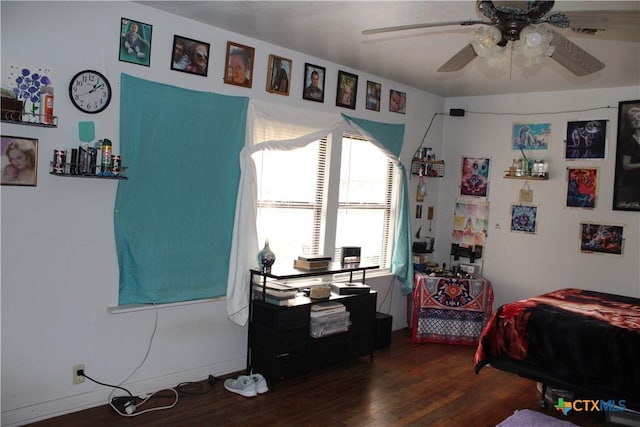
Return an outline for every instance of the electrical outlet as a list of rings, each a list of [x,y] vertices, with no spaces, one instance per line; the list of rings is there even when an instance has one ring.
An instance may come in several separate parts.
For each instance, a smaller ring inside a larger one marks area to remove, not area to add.
[[[78,364],[73,366],[72,370],[72,374],[73,384],[75,385],[79,384],[84,383],[85,379],[86,378],[82,375],[78,375],[78,371],[84,371],[85,369],[85,365],[83,364]]]

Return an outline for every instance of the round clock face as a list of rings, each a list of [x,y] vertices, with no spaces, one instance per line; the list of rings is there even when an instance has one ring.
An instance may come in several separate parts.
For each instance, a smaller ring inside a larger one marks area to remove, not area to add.
[[[72,78],[69,87],[69,94],[71,101],[76,108],[86,113],[93,114],[98,113],[106,109],[110,102],[111,98],[111,87],[108,81],[104,75],[96,71],[90,70],[86,70],[78,73]]]

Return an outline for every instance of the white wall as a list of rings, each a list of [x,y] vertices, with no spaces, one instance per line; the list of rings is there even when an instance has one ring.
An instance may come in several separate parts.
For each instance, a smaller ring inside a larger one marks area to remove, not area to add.
[[[488,235],[483,257],[484,275],[492,281],[495,294],[494,308],[501,304],[563,287],[576,287],[637,297],[640,297],[640,215],[636,212],[612,211],[617,129],[617,109],[619,101],[640,99],[640,87],[624,87],[584,91],[456,98],[447,99],[446,107],[467,109],[466,117],[447,117],[443,146],[448,169],[440,187],[435,258],[448,263],[455,198],[459,193],[461,156],[491,157],[488,199],[490,205]],[[549,162],[550,179],[546,181],[528,181],[533,193],[533,203],[538,206],[538,229],[535,235],[510,232],[510,205],[517,202],[524,181],[502,178],[513,159],[519,157],[519,152],[511,149],[511,132],[513,122],[551,123],[552,139],[548,150],[534,153],[536,158],[540,157]],[[566,161],[564,153],[567,120],[609,119],[606,158]],[[580,253],[579,248],[579,222],[592,222],[624,225],[624,256]],[[566,167],[599,167],[599,187],[595,210],[565,207],[567,186]]]
[[[53,149],[78,145],[78,121],[95,120],[97,138],[110,138],[119,153],[119,82],[121,73],[191,89],[257,98],[313,111],[334,111],[383,122],[406,123],[405,147],[402,157],[406,164],[416,149],[433,114],[443,110],[444,99],[384,79],[158,11],[139,4],[124,2],[1,2],[1,57],[3,85],[9,64],[50,68],[55,93],[55,111],[60,123],[55,129],[2,123],[2,134],[37,138],[40,144],[37,187],[1,187],[2,279],[2,425],[17,425],[105,403],[111,390],[88,381],[78,386],[71,383],[72,366],[84,362],[87,374],[106,383],[120,384],[143,359],[154,327],[155,311],[147,310],[110,314],[106,308],[118,305],[118,270],[113,233],[112,213],[117,183],[110,180],[62,178],[48,174]],[[227,320],[225,300],[164,307],[158,310],[158,326],[148,360],[125,385],[135,394],[244,369],[246,359],[246,330]],[[92,68],[107,75],[115,92],[110,107],[98,115],[83,115],[71,105],[67,94],[69,81],[77,71]],[[150,68],[118,61],[118,47],[121,16],[154,25]],[[207,78],[169,70],[173,34],[211,43],[210,69]],[[256,47],[253,88],[249,89],[223,84],[222,80],[227,40]],[[405,299],[389,276],[369,280],[379,293],[379,310],[394,315],[394,330],[406,326]],[[274,54],[294,60],[290,96],[286,97],[265,92],[268,54]],[[322,65],[327,68],[325,103],[321,104],[301,99],[304,62]],[[339,69],[360,75],[356,111],[335,107],[334,90]],[[382,112],[372,112],[363,108],[366,80],[382,83]],[[388,112],[389,89],[407,91],[407,115]],[[442,120],[430,131],[429,144],[441,155]],[[438,195],[436,179],[431,185],[425,205],[435,205]]]

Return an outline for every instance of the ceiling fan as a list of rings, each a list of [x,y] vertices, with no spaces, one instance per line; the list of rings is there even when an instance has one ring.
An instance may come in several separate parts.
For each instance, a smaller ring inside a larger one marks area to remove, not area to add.
[[[448,72],[461,70],[477,56],[487,58],[490,64],[504,59],[508,43],[512,42],[512,50],[517,50],[526,60],[528,65],[539,62],[545,57],[549,56],[578,77],[596,73],[606,65],[552,28],[571,28],[582,33],[593,34],[609,29],[630,27],[637,28],[640,24],[640,12],[633,10],[578,11],[550,13],[555,1],[477,1],[477,10],[489,20],[469,20],[446,22],[413,24],[365,30],[361,33],[366,35],[408,30],[456,25],[467,26],[482,25],[486,27],[476,29],[471,42],[439,68],[438,72]]]

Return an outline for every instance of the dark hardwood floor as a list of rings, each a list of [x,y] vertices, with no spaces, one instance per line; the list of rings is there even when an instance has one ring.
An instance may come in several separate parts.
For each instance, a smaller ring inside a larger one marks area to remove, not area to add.
[[[340,366],[312,373],[306,378],[294,378],[277,383],[274,390],[248,399],[223,389],[222,378],[212,385],[206,380],[185,387],[176,406],[171,409],[152,412],[129,418],[118,415],[107,405],[31,424],[36,427],[63,426],[75,427],[130,426],[321,426],[494,426],[519,409],[531,409],[585,427],[615,425],[605,422],[604,413],[570,412],[566,417],[549,405],[547,409],[541,408],[535,382],[491,368],[484,368],[477,376],[473,369],[474,347],[436,344],[412,344],[409,329],[393,332],[391,346],[376,351],[373,363],[367,357],[351,362],[348,367]],[[152,398],[140,411],[172,402],[174,398]]]

